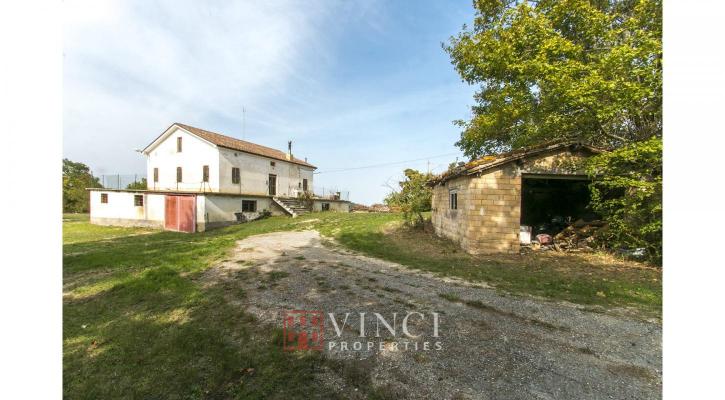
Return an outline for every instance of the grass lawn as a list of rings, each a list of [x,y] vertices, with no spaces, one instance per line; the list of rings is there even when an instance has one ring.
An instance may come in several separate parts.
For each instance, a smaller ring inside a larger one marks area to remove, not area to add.
[[[473,256],[466,253],[451,241],[437,237],[429,231],[407,229],[402,227],[397,216],[389,214],[380,214],[366,218],[357,218],[354,214],[347,217],[341,226],[330,225],[334,221],[325,221],[317,225],[321,233],[336,237],[338,241],[348,247],[376,257],[396,262],[414,268],[473,281],[481,281],[511,293],[534,295],[552,299],[605,307],[627,307],[639,314],[657,318],[661,317],[662,297],[662,285],[660,269],[602,254],[541,252],[525,255],[505,255]]]
[[[78,218],[64,221],[64,397],[76,399],[143,398],[187,399],[193,398],[278,398],[327,397],[331,395],[310,384],[312,373],[324,365],[318,353],[287,353],[281,351],[281,329],[257,326],[251,316],[225,302],[222,288],[205,289],[195,282],[201,272],[215,261],[222,259],[235,240],[258,233],[291,228],[289,218],[275,218],[200,234],[191,234],[93,226]]]
[[[351,214],[317,213],[294,219],[276,217],[197,234],[188,234],[133,228],[100,227],[89,224],[86,216],[64,215],[63,247],[64,257],[64,398],[105,398],[328,398],[334,395],[311,383],[313,373],[325,368],[344,368],[320,357],[317,353],[288,353],[281,351],[281,329],[261,326],[243,310],[226,302],[223,293],[236,287],[204,287],[197,282],[201,273],[215,262],[224,259],[236,240],[255,234],[284,230],[316,229],[355,250],[417,268],[476,281],[486,281],[503,290],[604,306],[631,306],[648,313],[658,314],[661,307],[661,276],[659,270],[635,267],[605,257],[544,255],[540,256],[470,257],[451,243],[437,238],[429,233],[396,228],[400,217],[395,214]],[[366,386],[358,371],[343,375],[372,398],[383,395]]]

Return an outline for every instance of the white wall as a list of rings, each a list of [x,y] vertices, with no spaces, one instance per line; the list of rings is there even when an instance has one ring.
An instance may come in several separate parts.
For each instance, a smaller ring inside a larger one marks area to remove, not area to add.
[[[136,226],[163,226],[164,218],[165,196],[162,194],[156,194],[136,192],[96,191],[90,191],[90,218],[92,223],[100,224]],[[135,206],[134,197],[136,195],[143,196],[143,206]],[[101,194],[108,194],[108,203],[101,203]]]
[[[277,176],[277,196],[288,197],[295,197],[302,188],[302,179],[308,179],[308,191],[313,189],[313,169],[286,161],[274,159],[215,146],[178,127],[174,127],[172,131],[157,144],[147,155],[147,186],[149,190],[170,190],[262,195],[268,195],[268,178],[271,173]],[[240,184],[232,183],[232,167],[240,168]],[[209,183],[203,184],[202,178],[204,164],[209,166]],[[182,183],[176,183],[176,167],[182,167]],[[182,152],[177,152],[177,137],[182,137]],[[155,183],[153,171],[155,167],[159,169],[159,181]]]
[[[322,212],[322,204],[325,203],[329,204],[329,211],[334,212],[351,212],[352,203],[345,201],[340,201],[318,200],[314,200],[312,208],[314,212]]]
[[[240,152],[223,148],[219,148],[219,173],[220,193],[239,193],[261,195],[268,195],[268,178],[271,173],[277,176],[277,196],[284,197],[296,197],[297,191],[302,189],[302,180],[306,178],[308,182],[308,190],[312,191],[313,179],[313,169],[286,161],[276,160],[252,154]],[[240,167],[240,184],[232,183],[232,167]],[[274,162],[274,167],[270,164]]]
[[[203,214],[198,217],[199,224],[203,221],[205,228],[237,222],[235,213],[242,212],[242,200],[256,201],[257,205],[256,212],[243,212],[244,216],[249,220],[257,218],[264,210],[269,211],[274,215],[282,215],[285,213],[268,197],[242,196],[208,195],[198,196],[199,199],[203,199],[204,203],[202,207],[197,207],[197,210],[203,210]]]
[[[175,126],[172,132],[154,148],[150,152],[147,157],[147,184],[149,190],[209,191],[218,191],[219,183],[219,159],[216,146],[205,141]],[[204,164],[209,166],[209,182],[204,184],[202,180]],[[176,179],[176,167],[182,167],[182,182],[177,184]],[[154,183],[153,168],[159,168],[159,182]],[[182,152],[177,152],[177,137],[182,137]]]

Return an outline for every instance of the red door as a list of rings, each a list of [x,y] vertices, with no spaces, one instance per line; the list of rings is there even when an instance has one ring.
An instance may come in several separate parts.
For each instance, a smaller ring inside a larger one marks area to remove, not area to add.
[[[165,229],[170,230],[184,232],[195,232],[195,196],[189,196],[167,195],[165,198]]]

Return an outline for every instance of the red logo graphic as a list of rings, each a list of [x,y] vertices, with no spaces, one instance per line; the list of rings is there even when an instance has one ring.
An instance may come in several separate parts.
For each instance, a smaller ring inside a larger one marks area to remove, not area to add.
[[[323,350],[324,342],[324,316],[322,311],[296,310],[284,311],[284,321],[283,325],[284,339],[283,349],[286,351],[305,350]]]

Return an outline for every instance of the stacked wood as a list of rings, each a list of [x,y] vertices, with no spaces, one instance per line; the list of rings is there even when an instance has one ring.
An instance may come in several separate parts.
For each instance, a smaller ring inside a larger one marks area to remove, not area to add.
[[[607,224],[603,221],[598,220],[594,221],[586,221],[579,219],[559,233],[554,236],[554,248],[558,251],[567,251],[571,252],[582,251],[590,251],[594,249],[595,233]]]

